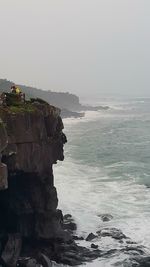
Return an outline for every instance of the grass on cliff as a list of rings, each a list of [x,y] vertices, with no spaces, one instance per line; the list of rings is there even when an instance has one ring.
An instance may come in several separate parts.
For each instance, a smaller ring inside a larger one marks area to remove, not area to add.
[[[0,116],[2,116],[7,113],[13,114],[24,113],[32,113],[37,111],[46,110],[50,113],[48,114],[55,114],[60,113],[60,110],[52,106],[51,106],[45,101],[39,98],[34,99],[32,98],[29,100],[25,100],[25,102],[21,102],[21,99],[16,95],[9,93],[3,93],[6,95],[6,99],[3,105],[0,106]],[[39,107],[40,105],[40,109]]]
[[[32,113],[36,111],[37,110],[35,106],[31,103],[29,102],[25,102],[27,103],[19,103],[15,105],[5,106],[0,107],[0,117],[7,113],[13,114],[24,113]]]
[[[30,100],[28,101],[22,102],[22,98],[17,95],[12,93],[3,93],[5,104],[2,105],[0,109],[0,113],[6,112],[11,113],[20,113],[31,112],[29,113],[36,111],[36,109],[35,107]]]
[[[36,109],[32,104],[27,102],[28,103],[21,103],[20,105],[16,105],[10,106],[8,107],[8,111],[10,111],[12,113],[23,113],[27,112],[31,113],[35,111],[36,111]]]

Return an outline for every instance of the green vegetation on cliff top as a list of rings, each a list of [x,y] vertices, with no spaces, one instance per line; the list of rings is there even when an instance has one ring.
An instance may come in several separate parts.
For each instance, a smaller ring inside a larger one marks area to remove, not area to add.
[[[37,109],[35,107],[32,103],[32,101],[27,101],[23,102],[20,97],[17,97],[19,96],[11,93],[5,93],[6,97],[3,104],[0,108],[0,114],[1,112],[16,113],[33,112]]]
[[[47,102],[39,98],[32,98],[29,100],[25,100],[25,102],[24,102],[20,99],[18,99],[18,96],[10,93],[4,93],[6,94],[6,98],[4,103],[0,106],[0,117],[3,117],[4,114],[14,114],[25,113],[42,112],[55,115],[59,115],[60,113],[60,109],[57,108],[48,104]]]

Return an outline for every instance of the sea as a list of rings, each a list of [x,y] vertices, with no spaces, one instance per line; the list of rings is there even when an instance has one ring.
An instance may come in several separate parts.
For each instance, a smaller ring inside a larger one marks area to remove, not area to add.
[[[99,230],[106,228],[113,228],[120,229],[129,239],[133,244],[144,249],[146,255],[150,255],[150,98],[141,97],[133,98],[112,98],[107,97],[96,101],[94,105],[109,105],[109,110],[90,111],[86,111],[84,118],[70,118],[64,119],[64,131],[67,136],[68,142],[65,146],[65,158],[64,162],[60,162],[54,167],[55,185],[57,189],[59,201],[59,207],[64,214],[68,213],[72,215],[78,227],[77,234],[86,238],[89,233],[95,233]],[[110,237],[106,236],[95,242],[94,243],[99,245],[99,249],[107,251],[113,249],[118,249],[118,252],[108,257],[102,257],[92,262],[85,265],[89,267],[130,266],[130,259],[133,255],[130,254],[130,249],[126,251],[122,248],[129,246],[126,242],[120,242]],[[112,216],[110,221],[105,221],[101,220],[101,215],[108,214]],[[90,247],[91,243],[84,241],[79,243],[84,246]]]

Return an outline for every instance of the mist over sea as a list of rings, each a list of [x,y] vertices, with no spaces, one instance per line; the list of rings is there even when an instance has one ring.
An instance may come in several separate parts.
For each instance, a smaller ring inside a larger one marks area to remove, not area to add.
[[[85,237],[91,232],[95,232],[104,227],[114,227],[120,230],[134,242],[140,246],[144,247],[146,254],[150,249],[150,98],[144,98],[120,99],[103,99],[99,104],[107,105],[111,106],[109,110],[94,112],[86,112],[85,117],[81,119],[65,119],[64,124],[68,142],[65,147],[65,161],[56,165],[54,170],[55,174],[55,184],[57,188],[59,202],[59,206],[63,211],[63,213],[71,213],[78,225],[78,234]],[[119,264],[115,266],[125,266],[118,263],[130,259],[130,254],[119,253],[108,258],[102,258],[86,266],[96,266],[109,267],[117,263]],[[125,244],[120,244],[109,237],[103,237],[97,243],[100,249],[107,249],[122,248]],[[111,214],[114,218],[108,222],[104,222],[97,216],[102,214]],[[83,241],[82,245],[91,246],[87,242]]]

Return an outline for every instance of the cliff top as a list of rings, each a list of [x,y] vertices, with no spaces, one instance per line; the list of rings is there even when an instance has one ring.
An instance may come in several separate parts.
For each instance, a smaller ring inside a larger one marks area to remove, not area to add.
[[[0,117],[3,117],[4,114],[13,114],[26,113],[43,112],[44,112],[45,115],[50,114],[56,115],[60,115],[60,109],[50,105],[45,101],[39,98],[32,98],[29,100],[20,101],[20,99],[18,100],[16,95],[9,93],[5,93],[6,98],[0,106]]]

